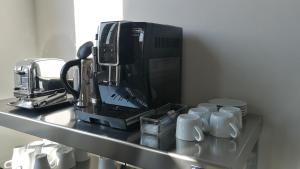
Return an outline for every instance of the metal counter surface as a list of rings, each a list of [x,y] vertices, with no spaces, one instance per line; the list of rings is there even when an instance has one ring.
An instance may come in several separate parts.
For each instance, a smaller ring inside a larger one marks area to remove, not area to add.
[[[205,140],[200,143],[182,141],[175,138],[175,130],[159,137],[160,138],[149,135],[142,135],[137,131],[126,131],[118,130],[95,124],[91,124],[76,120],[73,108],[67,105],[38,110],[29,110],[16,108],[6,104],[13,99],[0,100],[0,125],[12,129],[39,137],[47,139],[70,146],[82,149],[88,152],[147,169],[169,168],[171,169],[194,168],[191,166],[199,166],[205,168],[208,166],[212,166],[237,169],[242,168],[259,138],[262,127],[262,118],[258,115],[252,114],[248,114],[244,120],[244,125],[240,135],[236,140],[226,139],[220,139],[206,134]]]

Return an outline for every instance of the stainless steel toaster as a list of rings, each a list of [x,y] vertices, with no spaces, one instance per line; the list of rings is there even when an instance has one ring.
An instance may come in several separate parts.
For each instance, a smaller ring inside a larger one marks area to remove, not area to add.
[[[67,99],[67,95],[65,91],[64,87],[60,79],[60,73],[61,69],[65,63],[62,59],[50,58],[36,58],[32,59],[27,59],[17,62],[14,68],[14,96],[19,99],[14,105],[19,107],[30,108],[36,108],[43,107],[64,101]]]

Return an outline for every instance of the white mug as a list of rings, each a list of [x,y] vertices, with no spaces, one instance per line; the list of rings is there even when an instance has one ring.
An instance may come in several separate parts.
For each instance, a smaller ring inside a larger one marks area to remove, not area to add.
[[[196,107],[198,108],[193,108],[189,109],[188,114],[191,114],[199,116],[201,121],[202,125],[201,129],[205,132],[208,132],[209,130],[209,122],[211,114],[211,113],[208,109],[201,107]]]
[[[223,112],[227,112],[232,113],[235,117],[237,121],[237,125],[239,129],[242,129],[243,126],[242,121],[242,116],[243,116],[240,108],[234,107],[223,107],[218,111]]]
[[[210,134],[214,136],[224,138],[228,138],[232,137],[233,138],[237,138],[239,134],[239,130],[236,123],[237,123],[233,114],[226,112],[214,112],[211,114],[210,123]]]
[[[39,154],[35,156],[35,160],[34,162],[33,169],[49,169],[51,168],[48,162],[47,155],[48,154]]]
[[[37,154],[39,153],[34,150],[36,149],[26,149],[26,150],[22,156],[23,160],[23,168],[21,169],[32,169],[34,164],[36,154]]]
[[[18,169],[22,169],[22,155],[25,151],[26,150],[25,146],[16,146],[18,147],[14,147],[13,152],[12,159],[5,162],[4,164],[4,168]]]
[[[4,164],[4,168],[21,169],[32,169],[34,161],[34,156],[35,158],[36,153],[34,149],[28,149],[24,146],[18,146],[20,147],[15,147],[13,151],[13,155],[11,160],[5,162]]]
[[[202,123],[201,125],[200,117],[196,115],[188,114],[182,114],[177,117],[176,133],[176,138],[183,140],[190,141],[201,141],[204,139],[204,135],[201,129]]]
[[[78,162],[81,162],[89,160],[90,158],[87,152],[80,149],[76,149],[78,148],[74,149],[75,160]]]
[[[44,141],[40,140],[36,141],[34,141],[30,143],[25,147],[28,149],[34,149],[36,153],[37,154],[41,153],[42,149],[42,148],[44,145]]]
[[[64,146],[60,146],[56,151],[56,165],[58,169],[68,169],[72,168],[76,166],[76,162],[74,153],[74,149],[70,147]]]
[[[46,147],[51,146],[52,146],[52,147],[56,145],[59,146],[59,144],[55,142],[45,139],[42,140],[44,144],[44,148],[46,145]]]
[[[200,105],[199,103],[197,107],[200,108],[208,109],[206,110],[210,112],[214,112],[218,111],[218,108],[216,104],[210,103],[200,103]]]
[[[53,168],[57,167],[57,165],[58,165],[56,152],[57,150],[60,146],[61,145],[55,144],[45,144],[42,149],[41,153],[44,154],[48,155],[47,156],[47,158],[49,162],[50,167]]]
[[[98,164],[98,169],[115,169],[117,168],[116,165],[115,161],[111,160],[112,159],[102,157],[102,159],[100,156]]]

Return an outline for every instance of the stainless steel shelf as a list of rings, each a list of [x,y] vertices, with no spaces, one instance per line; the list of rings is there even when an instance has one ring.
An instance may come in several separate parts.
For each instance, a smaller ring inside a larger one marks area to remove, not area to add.
[[[98,169],[98,167],[99,157],[95,155],[91,154],[90,155],[89,154],[90,158],[90,159],[86,161],[82,162],[76,162],[76,167],[72,168],[73,169]],[[121,168],[121,164],[122,164],[124,163],[120,163],[118,161],[116,165],[117,169],[120,169]],[[127,169],[133,169],[133,168],[129,166],[127,166],[123,168]],[[0,165],[0,169],[2,169],[1,167],[5,168],[2,166],[4,165]]]
[[[191,168],[191,166],[214,166],[224,168],[230,168],[237,169],[242,168],[259,138],[262,127],[262,118],[254,114],[248,114],[244,122],[244,127],[239,138],[235,140],[225,139],[220,139],[207,135],[204,141],[200,143],[188,142],[177,140],[173,131],[159,138],[148,135],[142,135],[137,131],[123,131],[114,129],[99,125],[91,124],[76,120],[72,107],[64,106],[57,106],[52,108],[37,110],[28,110],[15,108],[7,105],[8,102],[13,101],[10,99],[0,100],[0,125],[12,129],[39,137],[48,139],[66,145],[79,148],[95,154],[137,166],[142,168],[149,169],[167,168],[176,169]]]

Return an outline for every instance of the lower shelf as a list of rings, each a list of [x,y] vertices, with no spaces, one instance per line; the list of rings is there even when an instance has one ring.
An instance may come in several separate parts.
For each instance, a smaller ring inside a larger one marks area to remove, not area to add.
[[[76,167],[72,168],[73,169],[98,169],[98,167],[99,157],[95,155],[91,154],[90,155],[90,159],[88,161],[82,162],[78,162],[76,163]],[[137,168],[129,165],[125,165],[125,164],[120,162],[116,162],[117,169],[139,169]],[[4,165],[3,167],[1,164],[0,169],[4,169]]]

